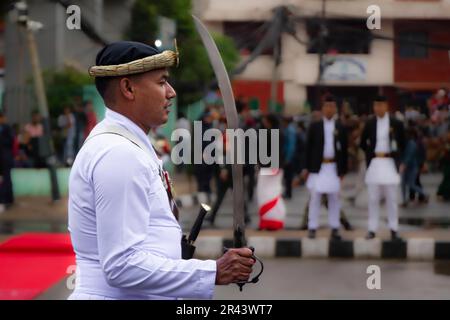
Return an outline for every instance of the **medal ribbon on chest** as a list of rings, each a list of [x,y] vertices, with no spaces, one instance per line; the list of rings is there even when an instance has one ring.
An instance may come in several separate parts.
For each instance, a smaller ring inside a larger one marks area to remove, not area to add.
[[[168,172],[160,167],[159,171],[162,182],[165,189],[167,193],[169,201],[169,205],[172,211],[172,212],[177,220],[179,219],[179,212],[178,207],[174,198],[174,191],[172,183]]]

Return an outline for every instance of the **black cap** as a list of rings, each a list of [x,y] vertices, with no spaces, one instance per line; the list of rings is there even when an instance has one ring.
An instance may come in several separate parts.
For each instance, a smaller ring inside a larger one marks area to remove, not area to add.
[[[379,95],[375,97],[374,102],[386,102],[387,100],[387,98],[386,97],[382,95]]]
[[[106,46],[97,54],[96,61],[96,65],[98,66],[117,65],[131,62],[136,60],[155,55],[161,53],[158,49],[149,45],[142,43],[130,41],[118,41],[110,44]]]
[[[333,95],[329,94],[327,95],[326,96],[324,100],[324,102],[336,102],[336,99]]]

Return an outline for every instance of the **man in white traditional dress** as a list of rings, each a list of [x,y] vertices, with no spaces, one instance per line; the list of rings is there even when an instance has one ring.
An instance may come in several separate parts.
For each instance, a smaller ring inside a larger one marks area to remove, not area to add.
[[[341,180],[347,171],[347,135],[345,129],[337,118],[336,120],[337,108],[336,101],[332,96],[328,96],[323,103],[322,108],[322,119],[311,124],[308,132],[306,148],[307,186],[310,192],[308,226],[309,233],[308,234],[309,238],[315,238],[317,229],[319,226],[319,218],[321,207],[321,198],[323,194],[327,194],[328,202],[329,224],[332,230],[331,235],[331,240],[341,240],[339,232],[340,224],[340,206],[339,193],[341,185]]]
[[[375,116],[367,121],[361,137],[360,147],[365,151],[367,165],[367,169],[365,179],[368,189],[368,210],[369,214],[367,239],[374,239],[378,228],[380,205],[381,198],[384,197],[388,216],[388,222],[392,240],[401,240],[398,235],[398,211],[397,194],[400,181],[399,171],[404,170],[403,165],[400,165],[401,159],[405,144],[404,126],[400,121],[389,115],[389,107],[386,97],[380,96],[374,100],[373,108]]]
[[[105,119],[94,128],[77,156],[70,174],[69,187],[69,229],[76,257],[77,267],[76,289],[69,299],[143,299],[212,298],[216,284],[226,284],[248,280],[254,262],[249,248],[231,249],[216,261],[212,260],[181,260],[181,230],[171,194],[167,175],[148,138],[149,130],[167,122],[172,98],[177,94],[168,82],[168,67],[178,65],[178,52],[168,51],[160,52],[155,48],[141,43],[122,41],[108,45],[98,53],[95,66],[90,68],[89,74],[96,77],[96,86],[107,107]]]

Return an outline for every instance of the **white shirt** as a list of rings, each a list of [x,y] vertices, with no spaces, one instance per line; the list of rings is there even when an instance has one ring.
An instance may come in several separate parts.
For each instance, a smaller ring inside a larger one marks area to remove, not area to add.
[[[324,146],[323,157],[326,158],[334,158],[335,156],[334,139],[335,123],[335,119],[333,118],[329,120],[328,119],[324,117],[323,119],[324,127]]]
[[[79,152],[73,165],[69,180],[69,227],[77,263],[77,275],[75,294],[93,294],[115,299],[173,299],[178,298],[211,299],[214,292],[216,272],[216,262],[212,260],[203,261],[194,259],[181,260],[181,229],[170,208],[167,194],[159,175],[161,162],[157,157],[146,134],[134,123],[123,115],[108,109],[104,118],[93,130],[110,125],[119,125],[127,129],[148,146],[152,153],[151,159],[147,153],[123,137],[111,134],[99,135],[88,141]]]
[[[375,153],[388,153],[392,150],[390,150],[389,128],[390,126],[389,115],[390,114],[386,113],[385,114],[382,118],[378,117],[377,116],[376,127],[376,139]]]
[[[370,164],[366,172],[365,182],[368,184],[389,185],[398,185],[400,182],[400,177],[397,171],[394,160],[391,158],[376,158],[371,160]],[[390,123],[389,114],[387,113],[381,118],[377,117],[376,138],[375,153],[388,153],[391,151],[389,135]]]
[[[340,186],[340,180],[337,173],[336,163],[322,163],[320,169],[318,173],[311,173],[308,177],[307,183],[307,187],[310,191],[314,192],[331,194],[339,192]],[[323,158],[334,158],[335,156],[334,140],[335,138],[334,134],[336,121],[334,117],[329,120],[325,117],[323,117],[324,133],[324,143]]]

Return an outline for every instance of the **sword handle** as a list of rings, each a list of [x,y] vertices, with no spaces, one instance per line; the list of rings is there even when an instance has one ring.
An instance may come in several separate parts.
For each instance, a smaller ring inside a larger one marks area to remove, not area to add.
[[[200,211],[193,225],[187,240],[188,243],[191,243],[195,242],[200,231],[206,214],[210,211],[210,207],[207,205],[202,203],[200,207],[201,207]]]
[[[264,270],[264,265],[262,261],[254,254],[255,250],[255,248],[253,247],[249,247],[249,249],[251,249],[253,254],[252,254],[251,258],[252,258],[259,263],[261,268],[258,274],[248,281],[237,282],[236,284],[238,285],[240,291],[242,292],[243,288],[244,285],[247,284],[252,283],[256,283],[259,281],[259,277],[260,277]],[[229,249],[229,248],[224,247],[224,253],[226,253]]]
[[[243,290],[244,285],[247,283],[252,283],[253,278],[251,281],[247,282],[248,281],[242,282],[238,282],[237,284],[239,288],[239,291],[242,292]],[[256,260],[256,259],[254,255],[255,248],[253,247],[249,247],[250,250],[251,248],[252,254],[252,258]]]

